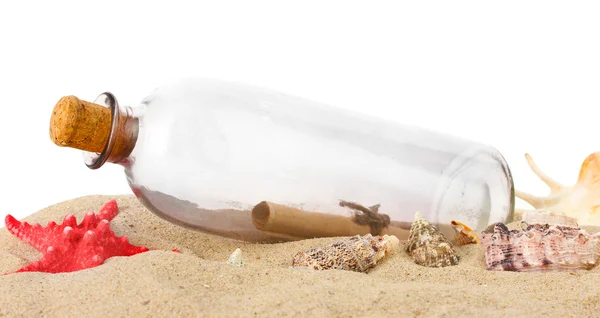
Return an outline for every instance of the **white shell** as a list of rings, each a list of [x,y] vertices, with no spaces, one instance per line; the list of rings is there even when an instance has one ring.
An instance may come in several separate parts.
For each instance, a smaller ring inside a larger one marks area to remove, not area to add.
[[[232,265],[241,267],[245,265],[245,261],[243,257],[242,252],[240,248],[237,248],[230,256],[227,261],[226,263]]]

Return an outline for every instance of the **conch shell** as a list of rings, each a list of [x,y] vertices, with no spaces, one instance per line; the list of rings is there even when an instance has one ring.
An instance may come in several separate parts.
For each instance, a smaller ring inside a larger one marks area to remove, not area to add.
[[[377,264],[377,262],[387,255],[392,254],[399,248],[399,241],[397,237],[392,235],[374,236],[368,234],[363,236],[357,235],[348,239],[338,241],[326,246],[311,249],[297,253],[293,258],[292,267],[307,267],[316,270],[338,269],[359,272],[367,272]]]
[[[592,235],[573,224],[574,219],[549,212],[535,211],[529,216],[525,216],[526,221],[521,222],[521,229],[511,230],[503,223],[495,223],[482,232],[482,244],[485,250],[486,266],[488,270],[503,271],[532,272],[537,271],[568,271],[582,269],[590,269],[597,265],[600,254],[600,247],[598,234]],[[544,223],[548,221],[556,224]]]
[[[459,257],[456,253],[452,244],[438,229],[424,218],[418,211],[411,226],[408,241],[408,245],[406,250],[415,262],[417,264],[428,267],[441,267],[457,265],[459,261]]]
[[[600,225],[600,152],[596,152],[589,155],[582,163],[578,179],[575,185],[571,186],[564,186],[551,178],[539,169],[529,154],[525,154],[526,159],[531,169],[542,181],[548,185],[551,191],[547,197],[539,197],[517,190],[515,192],[515,196],[525,201],[531,205],[537,210],[549,210],[554,212],[563,213],[569,216],[576,218],[579,224],[590,225]],[[517,215],[523,213],[523,210],[517,210]]]
[[[469,244],[479,244],[480,240],[479,236],[476,231],[475,231],[465,224],[458,221],[452,220],[451,223],[452,228],[455,230],[455,237],[456,245],[461,246]]]

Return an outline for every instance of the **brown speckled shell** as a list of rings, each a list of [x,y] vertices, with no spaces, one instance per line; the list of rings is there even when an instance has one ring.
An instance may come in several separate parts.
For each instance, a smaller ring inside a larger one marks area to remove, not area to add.
[[[425,219],[417,212],[411,228],[408,240],[407,252],[417,264],[428,267],[443,267],[457,265],[459,261],[459,257],[456,253],[452,244],[437,228]]]
[[[306,267],[318,270],[334,269],[361,272],[366,272],[375,266],[379,260],[388,254],[394,253],[399,245],[399,240],[393,235],[374,236],[368,234],[364,236],[357,235],[348,239],[342,240],[323,247],[314,248],[297,253],[293,259],[292,266],[297,267]]]

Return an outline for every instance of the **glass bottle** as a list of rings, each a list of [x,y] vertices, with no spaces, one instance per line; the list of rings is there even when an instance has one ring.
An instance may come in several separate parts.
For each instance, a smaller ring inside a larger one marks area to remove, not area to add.
[[[188,78],[169,83],[153,91],[136,106],[121,106],[113,94],[104,92],[92,103],[70,96],[63,96],[55,106],[50,125],[50,136],[56,145],[82,149],[87,167],[97,169],[107,162],[123,166],[127,181],[138,199],[153,213],[178,225],[249,242],[270,242],[318,237],[375,234],[395,234],[400,240],[407,237],[414,215],[418,211],[447,235],[454,235],[449,223],[455,219],[479,231],[494,222],[507,222],[512,219],[514,207],[514,189],[509,167],[499,152],[490,146],[326,105],[254,86],[211,79]]]

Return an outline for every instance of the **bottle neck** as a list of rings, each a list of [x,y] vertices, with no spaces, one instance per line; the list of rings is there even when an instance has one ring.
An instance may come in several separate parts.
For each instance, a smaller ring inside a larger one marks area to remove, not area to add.
[[[83,150],[85,164],[91,169],[97,169],[107,162],[129,165],[130,156],[137,142],[140,116],[142,109],[134,109],[130,107],[123,107],[119,105],[115,96],[107,92],[100,95],[93,103],[82,100],[74,96],[63,96],[54,107],[50,121],[49,137],[57,146],[68,147]]]
[[[129,157],[135,147],[137,141],[139,130],[139,112],[135,112],[133,108],[128,106],[121,106],[113,94],[107,92],[100,95],[96,100],[94,104],[106,107],[110,110],[110,130],[104,147],[101,153],[84,151],[84,160],[89,169],[98,169],[107,162],[123,165],[127,166],[130,162]]]

